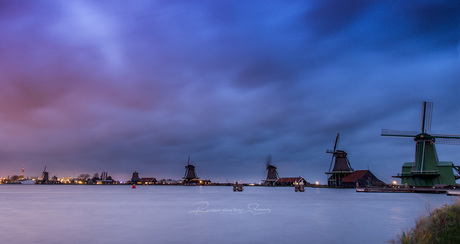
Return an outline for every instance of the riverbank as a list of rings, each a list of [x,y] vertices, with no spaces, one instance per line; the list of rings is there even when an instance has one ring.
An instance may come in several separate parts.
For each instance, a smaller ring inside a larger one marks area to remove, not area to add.
[[[460,198],[454,205],[445,205],[441,208],[436,209],[430,213],[430,215],[426,217],[418,219],[414,228],[409,231],[405,231],[399,236],[397,241],[393,241],[393,243],[410,244],[414,243],[421,244],[438,244],[460,243]]]

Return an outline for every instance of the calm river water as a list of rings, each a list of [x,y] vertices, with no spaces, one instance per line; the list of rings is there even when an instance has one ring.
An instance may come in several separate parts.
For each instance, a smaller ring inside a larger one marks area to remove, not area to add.
[[[246,187],[243,192],[233,192],[231,187],[207,186],[139,186],[133,190],[130,185],[116,186],[39,185],[0,185],[0,237],[2,243],[84,243],[337,243],[384,243],[393,239],[403,230],[413,227],[416,219],[427,214],[430,209],[455,202],[458,198],[439,194],[369,193],[356,193],[354,189],[332,189],[306,188],[305,193],[295,192],[293,188]]]

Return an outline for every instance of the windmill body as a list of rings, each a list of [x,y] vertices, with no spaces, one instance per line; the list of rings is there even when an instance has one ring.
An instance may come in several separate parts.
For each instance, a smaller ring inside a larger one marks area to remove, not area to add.
[[[331,153],[332,155],[331,163],[329,169],[326,173],[328,176],[328,187],[342,187],[342,180],[347,176],[353,173],[353,170],[347,157],[347,153],[342,150],[337,150],[337,147],[339,139],[339,134],[338,132],[335,142],[333,150],[327,150],[326,153]],[[334,167],[331,166],[334,161]]]
[[[185,181],[186,182],[196,181],[198,179],[197,175],[195,171],[195,166],[190,164],[190,156],[188,159],[187,166],[185,166],[185,174],[183,178]]]
[[[458,144],[460,141],[460,136],[452,135],[429,134],[426,132],[430,131],[432,112],[432,102],[423,102],[421,124],[421,132],[409,132],[386,130],[382,130],[381,136],[408,137],[413,137],[416,144],[415,151],[415,158],[414,162],[407,162],[403,164],[401,173],[393,177],[397,178],[401,178],[401,184],[410,186],[423,187],[439,185],[455,185],[458,177],[454,175],[453,170],[454,166],[452,161],[439,161],[436,150],[435,142],[443,144]]]
[[[42,175],[39,181],[37,182],[41,184],[45,184],[49,183],[49,174],[46,170],[46,165],[42,173]]]
[[[263,180],[265,186],[274,186],[276,183],[279,177],[278,172],[277,174],[277,169],[273,164],[272,166],[271,158],[270,154],[267,158],[266,168],[267,172],[267,176],[265,180]]]

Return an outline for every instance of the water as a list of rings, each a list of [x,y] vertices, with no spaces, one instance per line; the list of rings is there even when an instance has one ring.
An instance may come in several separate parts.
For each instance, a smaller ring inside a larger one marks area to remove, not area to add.
[[[14,243],[18,241],[22,243],[290,243],[384,243],[393,239],[402,231],[412,227],[418,217],[427,215],[429,209],[454,203],[458,198],[439,194],[369,193],[357,193],[352,189],[334,189],[306,188],[305,193],[295,192],[293,188],[245,187],[244,192],[233,192],[231,187],[205,186],[139,186],[133,190],[131,186],[25,185],[0,185],[0,237],[3,243]]]

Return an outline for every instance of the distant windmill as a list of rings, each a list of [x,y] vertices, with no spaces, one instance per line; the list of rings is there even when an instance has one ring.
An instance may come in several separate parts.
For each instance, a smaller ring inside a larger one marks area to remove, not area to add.
[[[267,176],[265,180],[264,181],[264,185],[269,186],[274,186],[279,177],[279,176],[276,169],[277,169],[272,163],[272,159],[271,155],[268,155],[266,160],[266,164]]]
[[[431,129],[433,106],[433,102],[423,102],[421,120],[421,132],[415,132],[399,131],[383,129],[380,136],[412,137],[416,143],[415,158],[415,162],[407,162],[402,165],[402,173],[393,177],[397,178],[401,178],[401,183],[411,186],[434,186],[438,184],[441,185],[454,185],[457,183],[454,181],[460,177],[454,175],[453,168],[459,171],[459,167],[453,165],[452,161],[439,162],[435,146],[435,142],[442,144],[460,144],[460,135],[427,134]]]
[[[332,154],[331,162],[329,169],[326,173],[328,176],[328,187],[341,187],[341,183],[343,178],[351,174],[354,170],[351,165],[347,157],[347,153],[342,150],[337,150],[339,139],[339,133],[337,133],[333,150],[328,149],[326,152]],[[334,168],[332,165],[335,158]]]
[[[46,165],[44,169],[45,170],[43,170],[41,178],[39,182],[39,183],[43,184],[47,184],[49,181],[49,174],[46,170]]]
[[[198,179],[197,175],[195,171],[195,166],[190,164],[190,155],[188,158],[187,166],[185,166],[185,174],[183,178],[186,182],[192,181]]]

